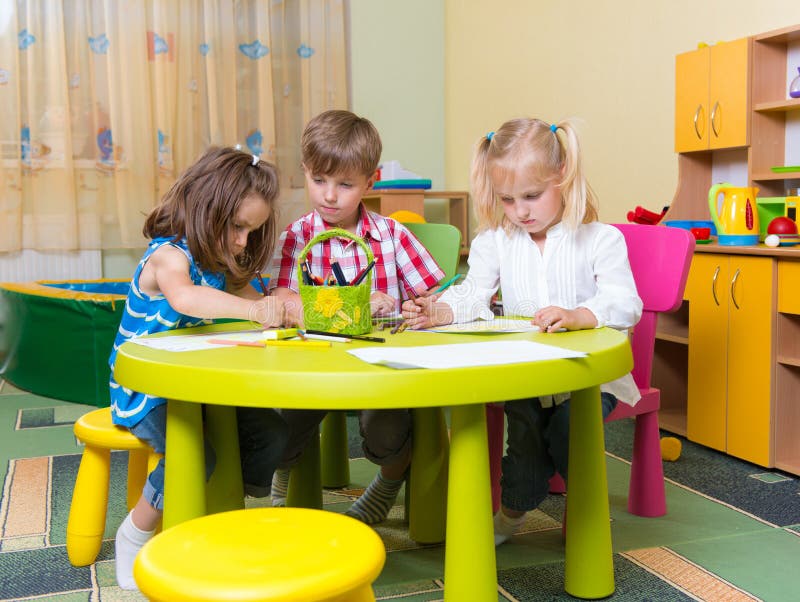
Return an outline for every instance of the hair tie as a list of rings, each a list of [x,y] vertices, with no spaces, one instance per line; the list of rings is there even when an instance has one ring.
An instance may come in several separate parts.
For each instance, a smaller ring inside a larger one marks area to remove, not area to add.
[[[491,131],[486,134],[486,136],[487,140],[491,142],[492,138],[494,137],[495,133],[494,131]]]
[[[252,165],[255,166],[259,164],[260,159],[257,155],[253,154],[252,157]]]
[[[556,124],[551,124],[549,130],[555,134],[558,127]]]

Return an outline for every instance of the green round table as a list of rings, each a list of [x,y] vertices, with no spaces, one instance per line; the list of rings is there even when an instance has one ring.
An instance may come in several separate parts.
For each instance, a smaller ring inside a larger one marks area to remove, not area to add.
[[[569,516],[566,545],[565,590],[576,598],[600,598],[613,594],[614,582],[603,429],[598,386],[630,372],[633,362],[627,335],[609,328],[552,334],[530,333],[490,335],[438,334],[407,331],[393,335],[382,331],[387,346],[422,346],[500,340],[529,340],[586,352],[587,357],[464,368],[399,370],[368,364],[345,352],[349,349],[381,343],[334,343],[331,348],[222,346],[213,350],[178,352],[159,350],[128,342],[120,347],[115,370],[116,381],[129,388],[169,398],[164,528],[206,513],[201,403],[218,412],[207,423],[235,442],[235,405],[300,409],[359,409],[451,407],[451,420],[445,563],[445,600],[455,602],[497,600],[497,586],[488,461],[485,403],[572,391],[569,452],[570,471]],[[226,324],[190,330],[195,333],[251,328],[250,323]],[[218,450],[218,465],[225,462],[224,451]],[[178,330],[165,336],[188,333]]]

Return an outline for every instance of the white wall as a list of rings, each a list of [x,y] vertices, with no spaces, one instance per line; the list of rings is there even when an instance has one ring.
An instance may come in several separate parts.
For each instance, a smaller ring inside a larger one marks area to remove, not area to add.
[[[351,109],[374,123],[381,134],[383,145],[383,160],[399,160],[404,168],[431,179],[433,188],[443,190],[445,186],[444,108],[444,2],[440,0],[350,0],[349,50],[351,71]]]

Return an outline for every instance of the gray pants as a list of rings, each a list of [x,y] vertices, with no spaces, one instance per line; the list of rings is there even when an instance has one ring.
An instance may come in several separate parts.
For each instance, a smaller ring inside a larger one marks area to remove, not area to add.
[[[363,410],[358,412],[362,446],[365,456],[374,463],[380,465],[391,465],[407,458],[410,452],[412,423],[410,411],[403,409],[396,410]],[[289,437],[280,466],[285,469],[295,464],[326,414],[327,410],[278,410],[289,427]]]

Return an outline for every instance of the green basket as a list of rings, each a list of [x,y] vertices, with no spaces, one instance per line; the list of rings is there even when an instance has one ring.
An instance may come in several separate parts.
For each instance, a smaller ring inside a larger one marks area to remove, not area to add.
[[[304,284],[301,267],[313,245],[335,237],[348,238],[359,244],[366,254],[368,263],[374,259],[371,249],[361,238],[345,230],[334,228],[315,236],[303,249],[298,259],[297,269],[298,287],[303,307],[305,328],[345,334],[361,335],[369,333],[372,328],[370,305],[371,286],[372,278],[370,270],[360,285],[352,286],[317,286]]]

